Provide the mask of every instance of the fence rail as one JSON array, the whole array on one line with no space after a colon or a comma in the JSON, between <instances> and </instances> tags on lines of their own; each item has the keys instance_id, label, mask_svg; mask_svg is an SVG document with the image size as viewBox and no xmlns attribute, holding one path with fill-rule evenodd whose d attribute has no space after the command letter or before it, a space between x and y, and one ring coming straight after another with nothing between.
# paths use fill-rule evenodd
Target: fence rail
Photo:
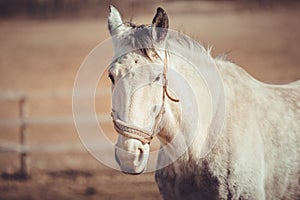
<instances>
[{"instance_id":1,"label":"fence rail","mask_svg":"<svg viewBox=\"0 0 300 200\"><path fill-rule=\"evenodd\" d=\"M32 153L59 153L63 152L64 153L68 152L72 153L77 152L81 152L85 149L84 148L83 144L79 143L71 143L57 144L29 145L22 145L18 143L9 141L9 140L0 139L0 154L3 153L25 153L23 152ZM91 143L90 142L89 147L93 149L93 150L102 149L99 145L98 143Z\"/></svg>"},{"instance_id":2,"label":"fence rail","mask_svg":"<svg viewBox=\"0 0 300 200\"><path fill-rule=\"evenodd\" d=\"M55 116L51 117L40 117L21 119L0 119L0 126L19 126L23 124L24 123L28 125L40 125L69 124L74 124L74 120L72 116ZM108 123L111 121L111 117L107 115L101 114L96 116L99 122L104 123ZM80 122L89 122L93 120L94 118L93 119L91 118L95 116L91 116L88 115L86 116L79 117L79 119L76 119Z\"/></svg>"},{"instance_id":3,"label":"fence rail","mask_svg":"<svg viewBox=\"0 0 300 200\"><path fill-rule=\"evenodd\" d=\"M29 125L46 125L69 124L74 124L73 116L71 115L62 116L40 117L28 117L28 99L56 98L71 97L73 92L69 90L59 90L61 91L45 92L34 92L28 93L20 91L0 91L0 101L18 101L19 117L18 119L0 119L0 126L9 127L19 127L19 139L20 143L8 141L0 138L0 153L5 153L14 152L19 154L20 164L20 168L19 172L21 176L27 178L30 174L30 168L29 163L30 157L30 153L37 152L57 153L60 152L76 152L84 150L82 144L72 144L50 145L42 145L28 146L28 131ZM102 114L96 115L97 119L100 123L109 123L111 120L110 116ZM89 115L83 115L78 118L79 122L85 122L87 123L95 120L95 116ZM110 89L106 88L96 92L94 97L108 96L110 93ZM75 93L83 97L87 94L87 90L80 93ZM97 147L97 144L94 145Z\"/></svg>"},{"instance_id":4,"label":"fence rail","mask_svg":"<svg viewBox=\"0 0 300 200\"><path fill-rule=\"evenodd\" d=\"M24 97L25 97L28 99L35 99L44 98L51 97L49 98L64 97L71 97L73 91L69 90L59 90L47 92L45 91L23 92L24 91L8 91L10 90L2 91L0 89L0 100L19 100ZM96 91L95 93L95 97L110 95L111 91L110 88L106 87ZM81 96L84 97L85 95L90 93L90 91L83 91L79 92L76 92L76 94Z\"/></svg>"}]
</instances>

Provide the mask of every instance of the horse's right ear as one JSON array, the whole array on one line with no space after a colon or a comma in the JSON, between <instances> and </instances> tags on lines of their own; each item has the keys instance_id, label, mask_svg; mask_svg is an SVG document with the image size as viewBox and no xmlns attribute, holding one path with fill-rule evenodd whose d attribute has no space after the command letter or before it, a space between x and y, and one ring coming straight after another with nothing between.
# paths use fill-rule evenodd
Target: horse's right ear
<instances>
[{"instance_id":1,"label":"horse's right ear","mask_svg":"<svg viewBox=\"0 0 300 200\"><path fill-rule=\"evenodd\" d=\"M167 14L162 8L158 7L157 10L155 17L153 18L152 25L152 36L154 40L155 41L160 42L164 41L167 35L169 26L169 22Z\"/></svg>"},{"instance_id":2,"label":"horse's right ear","mask_svg":"<svg viewBox=\"0 0 300 200\"><path fill-rule=\"evenodd\" d=\"M122 20L121 16L119 12L114 6L110 5L109 7L110 13L108 19L108 28L111 35L114 35L119 33L123 31L124 31L125 27Z\"/></svg>"}]
</instances>

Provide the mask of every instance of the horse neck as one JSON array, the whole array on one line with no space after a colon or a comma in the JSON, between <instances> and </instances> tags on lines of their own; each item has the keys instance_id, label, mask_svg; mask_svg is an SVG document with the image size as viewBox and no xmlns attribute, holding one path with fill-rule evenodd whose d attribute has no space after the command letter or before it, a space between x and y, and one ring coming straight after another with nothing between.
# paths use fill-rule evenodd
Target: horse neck
<instances>
[{"instance_id":1,"label":"horse neck","mask_svg":"<svg viewBox=\"0 0 300 200\"><path fill-rule=\"evenodd\" d=\"M177 89L179 94L176 93L180 100L180 103L173 102L166 98L165 106L166 112L163 121L163 130L158 136L163 146L165 146L164 151L164 155L172 159L178 158L181 155L181 159L188 160L192 157L197 158L203 156L206 152L198 153L202 148L205 152L210 146L211 140L208 136L208 134L211 130L215 120L217 120L215 115L217 114L216 105L212 109L211 102L211 88L207 87L208 82L198 75L200 73L192 66L187 66L186 62L171 55L168 62L169 70L168 75L170 84L173 86L169 89ZM203 69L206 77L213 77L213 71L208 67L210 66L202 65L207 68L207 70ZM212 91L218 97L213 104L219 104L219 90ZM186 81L186 85L182 83L182 80ZM192 90L192 94L188 92Z\"/></svg>"}]
</instances>

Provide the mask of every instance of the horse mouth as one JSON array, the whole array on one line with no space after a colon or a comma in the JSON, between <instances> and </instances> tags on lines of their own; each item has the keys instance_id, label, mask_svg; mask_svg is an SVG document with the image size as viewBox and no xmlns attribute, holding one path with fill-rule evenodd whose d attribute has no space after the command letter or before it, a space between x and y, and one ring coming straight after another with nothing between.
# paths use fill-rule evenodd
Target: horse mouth
<instances>
[{"instance_id":1,"label":"horse mouth","mask_svg":"<svg viewBox=\"0 0 300 200\"><path fill-rule=\"evenodd\" d=\"M131 172L131 170L127 171L129 170L123 171L122 169L122 173L129 175L139 175L143 173L144 172L144 168L141 172L136 172L132 170Z\"/></svg>"}]
</instances>

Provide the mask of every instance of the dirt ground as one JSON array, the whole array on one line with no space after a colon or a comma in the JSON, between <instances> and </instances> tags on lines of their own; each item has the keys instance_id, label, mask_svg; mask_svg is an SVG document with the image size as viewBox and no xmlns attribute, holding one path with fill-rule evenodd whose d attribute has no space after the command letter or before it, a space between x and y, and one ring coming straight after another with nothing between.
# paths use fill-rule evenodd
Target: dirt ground
<instances>
[{"instance_id":1,"label":"dirt ground","mask_svg":"<svg viewBox=\"0 0 300 200\"><path fill-rule=\"evenodd\" d=\"M39 119L71 116L72 110L71 92L76 74L82 61L97 44L109 37L107 29L106 18L86 18L70 20L0 20L0 93L12 91L20 91L33 95L29 99L29 117ZM206 45L213 45L213 55L225 53L229 59L245 69L256 78L267 83L286 83L300 79L300 14L299 10L300 4L266 7L260 7L256 5L242 6L229 3L172 2L159 4L166 9L169 15L171 29L180 30ZM31 154L31 178L27 180L21 180L13 174L19 170L18 153L9 153L0 148L0 199L160 199L159 193L154 180L154 173L149 173L138 176L125 175L100 163L84 150L82 146L73 123L68 121L64 122L54 123L30 124L29 144L36 149ZM0 99L0 121L18 119L18 100ZM14 125L4 125L0 123L0 144L19 141L18 126ZM147 24L151 23L157 5L153 5L152 9L146 8L145 12L131 13L126 12L125 17L128 21L132 15L134 22ZM107 93L97 105L97 112L109 115L110 105L110 97ZM113 141L117 136L114 132L109 122L105 128L108 133L108 137ZM50 94L56 91L67 91L71 94L52 97L38 94ZM63 151L56 150L61 146L67 144L73 146L78 146L78 149L67 149ZM103 80L104 88L109 85L106 76Z\"/></svg>"}]
</instances>

